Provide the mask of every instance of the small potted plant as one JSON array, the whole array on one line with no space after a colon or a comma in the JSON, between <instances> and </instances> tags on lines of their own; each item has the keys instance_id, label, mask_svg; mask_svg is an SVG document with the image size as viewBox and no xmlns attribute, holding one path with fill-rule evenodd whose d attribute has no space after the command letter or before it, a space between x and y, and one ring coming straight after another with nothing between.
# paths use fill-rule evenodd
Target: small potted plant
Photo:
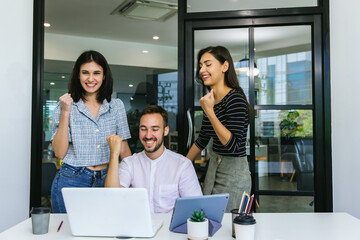
<instances>
[{"instance_id":1,"label":"small potted plant","mask_svg":"<svg viewBox=\"0 0 360 240\"><path fill-rule=\"evenodd\" d=\"M208 239L208 220L205 215L203 211L204 210L194 210L191 217L187 220L187 233L188 239L193 240L203 240Z\"/></svg>"}]
</instances>

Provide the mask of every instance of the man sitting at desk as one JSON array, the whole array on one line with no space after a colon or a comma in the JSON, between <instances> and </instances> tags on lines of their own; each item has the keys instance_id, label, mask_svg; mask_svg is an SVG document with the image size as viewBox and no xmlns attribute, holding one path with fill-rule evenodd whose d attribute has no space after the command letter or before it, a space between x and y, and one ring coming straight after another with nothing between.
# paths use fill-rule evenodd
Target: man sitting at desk
<instances>
[{"instance_id":1,"label":"man sitting at desk","mask_svg":"<svg viewBox=\"0 0 360 240\"><path fill-rule=\"evenodd\" d=\"M164 143L164 138L169 132L167 112L159 106L152 105L145 108L141 114L139 129L139 139L144 147L144 151L135 154L122 160L119 167L119 155L121 147L122 138L115 134L108 136L107 139L110 149L110 158L108 171L105 183L105 187L123 187L146 188L148 192L151 211L157 213L164 213L172 211L177 197L200 196L202 194L198 179L191 161L182 155L173 152L165 148Z\"/></svg>"}]
</instances>

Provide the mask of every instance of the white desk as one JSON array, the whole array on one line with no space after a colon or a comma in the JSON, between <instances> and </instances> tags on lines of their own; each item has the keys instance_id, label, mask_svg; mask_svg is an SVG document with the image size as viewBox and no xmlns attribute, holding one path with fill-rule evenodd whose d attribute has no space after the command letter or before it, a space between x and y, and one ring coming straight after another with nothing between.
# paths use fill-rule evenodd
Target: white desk
<instances>
[{"instance_id":1,"label":"white desk","mask_svg":"<svg viewBox=\"0 0 360 240\"><path fill-rule=\"evenodd\" d=\"M343 239L350 240L360 240L360 220L346 213L260 213L254 215L257 221L256 228L256 240L320 240L339 240ZM81 240L90 239L94 240L99 239L109 240L115 238L72 237L66 214L52 214L50 220L49 233L42 235L32 235L31 219L26 220L0 234L0 240L19 239L25 240L30 239L35 239L39 240L44 239L50 240L55 239L72 239ZM186 234L179 234L173 233L168 230L171 216L167 214L160 214L156 216L164 219L164 224L157 234L154 239L171 240L183 240L187 239ZM225 214L222 224L222 228L210 239L219 240L233 239L231 236L231 214ZM64 220L61 230L57 233L57 229L61 220Z\"/></svg>"}]
</instances>

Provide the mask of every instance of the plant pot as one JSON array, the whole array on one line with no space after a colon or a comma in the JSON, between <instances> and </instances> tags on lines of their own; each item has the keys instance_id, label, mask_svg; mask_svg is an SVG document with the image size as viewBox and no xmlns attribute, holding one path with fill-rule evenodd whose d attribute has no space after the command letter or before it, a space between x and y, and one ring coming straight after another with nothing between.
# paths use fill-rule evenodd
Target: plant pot
<instances>
[{"instance_id":1,"label":"plant pot","mask_svg":"<svg viewBox=\"0 0 360 240\"><path fill-rule=\"evenodd\" d=\"M187 235L188 239L193 240L204 240L208 239L208 225L209 227L208 219L206 219L206 217L204 222L194 222L190 221L190 217L187 221Z\"/></svg>"}]
</instances>

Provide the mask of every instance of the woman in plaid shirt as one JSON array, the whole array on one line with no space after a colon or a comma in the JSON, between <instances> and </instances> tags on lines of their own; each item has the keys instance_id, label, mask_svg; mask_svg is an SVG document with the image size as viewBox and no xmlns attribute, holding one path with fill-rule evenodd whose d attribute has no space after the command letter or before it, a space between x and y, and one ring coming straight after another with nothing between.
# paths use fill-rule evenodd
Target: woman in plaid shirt
<instances>
[{"instance_id":1,"label":"woman in plaid shirt","mask_svg":"<svg viewBox=\"0 0 360 240\"><path fill-rule=\"evenodd\" d=\"M66 211L61 191L62 187L103 187L106 175L110 152L106 139L106 137L112 134L116 134L124 138L123 142L120 157L124 158L131 155L127 140L131 137L128 126L126 114L123 102L119 99L111 99L113 87L113 78L108 64L103 55L95 51L86 51L80 55L75 64L70 78L69 87L69 92L61 96L58 104L54 110L53 117L52 141L53 149L57 158L62 159L63 164L57 174L53 181L51 194L52 200L52 209L54 213L65 213Z\"/></svg>"}]
</instances>

